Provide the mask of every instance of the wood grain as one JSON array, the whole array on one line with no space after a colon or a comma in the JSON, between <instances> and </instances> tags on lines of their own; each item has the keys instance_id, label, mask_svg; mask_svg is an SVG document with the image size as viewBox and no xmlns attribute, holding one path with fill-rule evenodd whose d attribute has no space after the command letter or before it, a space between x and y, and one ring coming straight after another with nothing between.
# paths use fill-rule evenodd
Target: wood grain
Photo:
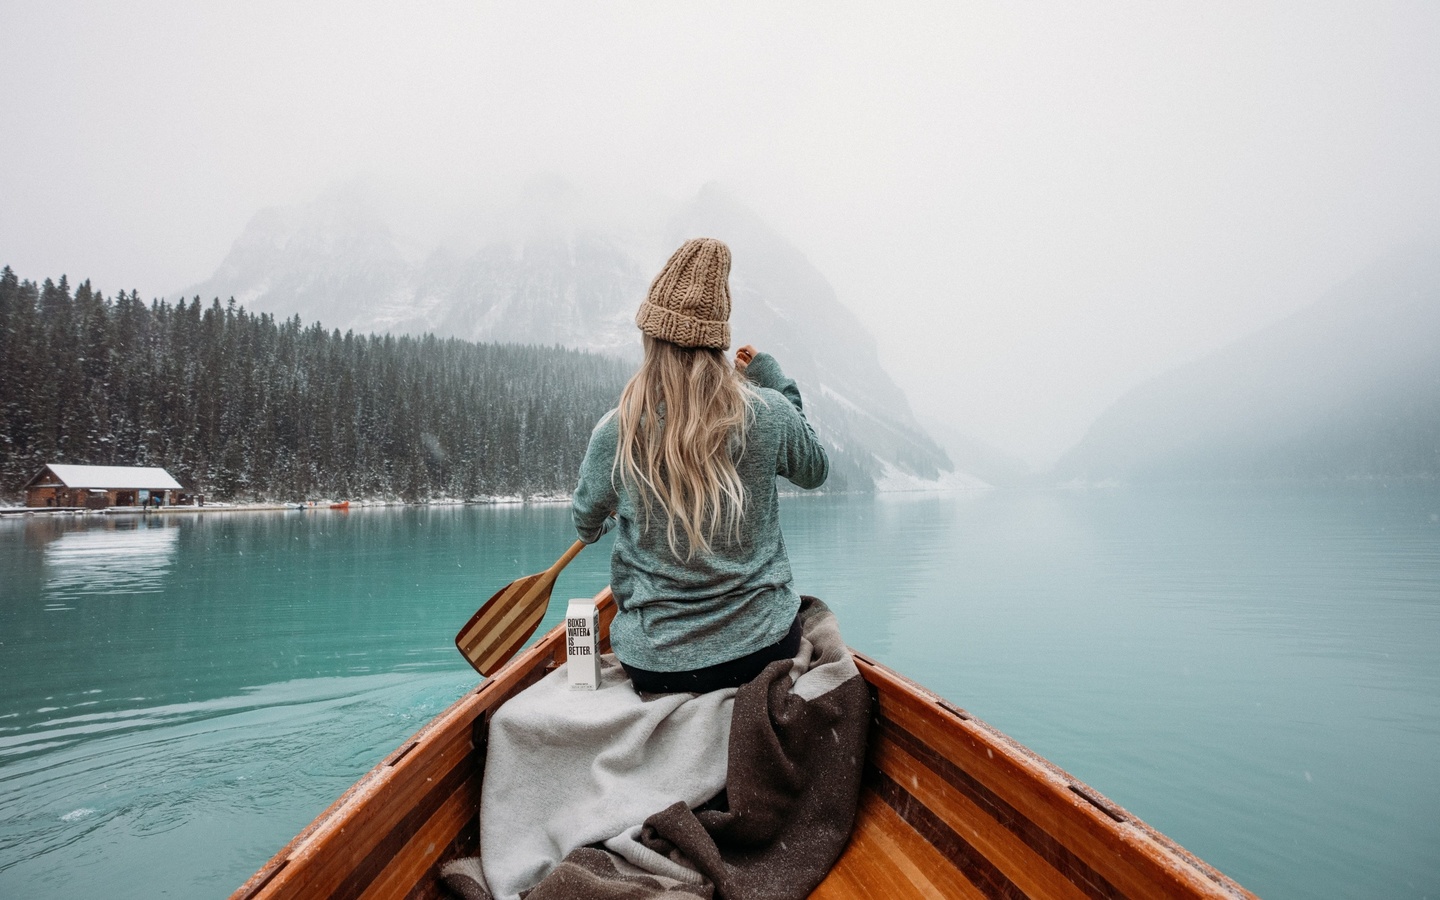
<instances>
[{"instance_id":1,"label":"wood grain","mask_svg":"<svg viewBox=\"0 0 1440 900\"><path fill-rule=\"evenodd\" d=\"M404 896L425 876L431 874L449 844L469 820L475 819L480 795L480 779L470 778L463 782L434 814L425 821L393 856L360 896L360 900L380 900Z\"/></svg>"},{"instance_id":2,"label":"wood grain","mask_svg":"<svg viewBox=\"0 0 1440 900\"><path fill-rule=\"evenodd\" d=\"M881 728L890 724L911 735L1013 809L1018 817L1038 828L1124 896L1135 898L1250 898L1254 896L1219 872L1164 839L1134 816L1054 765L976 718L863 655L856 654L863 676L878 689Z\"/></svg>"},{"instance_id":3,"label":"wood grain","mask_svg":"<svg viewBox=\"0 0 1440 900\"><path fill-rule=\"evenodd\" d=\"M1079 888L1023 840L940 774L912 756L891 739L882 735L872 748L870 762L910 795L998 870L1001 875L1029 897L1051 900L1086 900L1091 896Z\"/></svg>"},{"instance_id":4,"label":"wood grain","mask_svg":"<svg viewBox=\"0 0 1440 900\"><path fill-rule=\"evenodd\" d=\"M855 827L846 850L826 878L811 895L812 900L890 900L894 898L960 898L967 900L985 900L986 895L964 878L962 874L913 828L902 820L891 807L872 792L862 797Z\"/></svg>"}]
</instances>

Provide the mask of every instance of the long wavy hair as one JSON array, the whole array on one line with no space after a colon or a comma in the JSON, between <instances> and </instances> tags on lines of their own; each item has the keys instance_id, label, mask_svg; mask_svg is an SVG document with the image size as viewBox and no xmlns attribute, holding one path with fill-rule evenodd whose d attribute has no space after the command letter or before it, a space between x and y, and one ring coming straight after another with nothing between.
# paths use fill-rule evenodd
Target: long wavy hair
<instances>
[{"instance_id":1,"label":"long wavy hair","mask_svg":"<svg viewBox=\"0 0 1440 900\"><path fill-rule=\"evenodd\" d=\"M617 411L619 438L613 474L640 498L647 530L654 506L665 516L667 543L674 557L688 562L696 553L709 554L718 534L738 543L747 497L734 462L744 451L745 436L752 414L748 401L755 393L719 349L684 347L646 335L642 365L623 389Z\"/></svg>"}]
</instances>

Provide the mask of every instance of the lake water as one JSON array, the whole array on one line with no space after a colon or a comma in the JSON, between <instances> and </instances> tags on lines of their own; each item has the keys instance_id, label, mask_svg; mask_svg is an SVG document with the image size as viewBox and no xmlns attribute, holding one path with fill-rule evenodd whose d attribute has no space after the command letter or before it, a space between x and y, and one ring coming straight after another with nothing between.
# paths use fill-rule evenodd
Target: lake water
<instances>
[{"instance_id":1,"label":"lake water","mask_svg":"<svg viewBox=\"0 0 1440 900\"><path fill-rule=\"evenodd\" d=\"M782 514L799 587L834 606L848 641L1032 746L1265 898L1440 896L1440 491L1432 487L1330 486L814 497L785 500ZM366 769L476 681L450 642L475 607L508 579L544 569L572 540L564 506L475 506L0 521L0 896L224 897ZM554 597L591 596L607 581L608 545L586 550L561 578Z\"/></svg>"}]
</instances>

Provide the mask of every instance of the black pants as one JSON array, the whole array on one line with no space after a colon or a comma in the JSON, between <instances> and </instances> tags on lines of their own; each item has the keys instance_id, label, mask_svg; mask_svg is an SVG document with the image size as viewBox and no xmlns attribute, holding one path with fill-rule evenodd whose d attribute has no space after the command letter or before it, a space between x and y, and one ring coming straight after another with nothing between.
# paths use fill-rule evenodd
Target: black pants
<instances>
[{"instance_id":1,"label":"black pants","mask_svg":"<svg viewBox=\"0 0 1440 900\"><path fill-rule=\"evenodd\" d=\"M737 659L693 670L676 672L654 672L622 663L636 690L643 693L708 692L730 687L738 687L756 677L771 662L793 658L798 652L801 639L801 625L798 614L787 634L775 643Z\"/></svg>"}]
</instances>

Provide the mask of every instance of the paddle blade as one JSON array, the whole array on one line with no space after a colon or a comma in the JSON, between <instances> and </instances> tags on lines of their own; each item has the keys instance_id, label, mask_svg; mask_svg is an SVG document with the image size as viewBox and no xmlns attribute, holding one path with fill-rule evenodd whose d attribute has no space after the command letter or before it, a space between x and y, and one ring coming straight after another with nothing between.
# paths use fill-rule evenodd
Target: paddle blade
<instances>
[{"instance_id":1,"label":"paddle blade","mask_svg":"<svg viewBox=\"0 0 1440 900\"><path fill-rule=\"evenodd\" d=\"M503 588L482 606L456 636L455 643L462 656L481 674L488 677L505 664L532 636L543 618L550 598L555 576L548 571L518 579Z\"/></svg>"}]
</instances>

